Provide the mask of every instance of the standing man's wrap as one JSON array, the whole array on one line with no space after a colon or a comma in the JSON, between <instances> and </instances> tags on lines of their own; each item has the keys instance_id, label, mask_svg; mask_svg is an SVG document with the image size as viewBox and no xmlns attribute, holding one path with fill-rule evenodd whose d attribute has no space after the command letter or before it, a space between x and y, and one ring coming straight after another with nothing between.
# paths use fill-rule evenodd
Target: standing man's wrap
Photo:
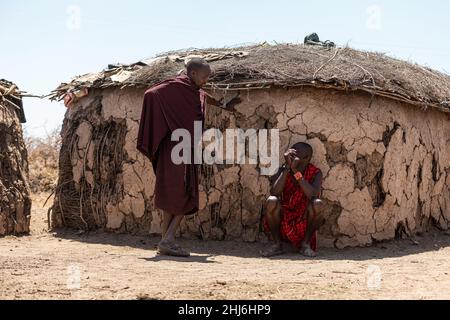
<instances>
[{"instance_id":1,"label":"standing man's wrap","mask_svg":"<svg viewBox=\"0 0 450 320\"><path fill-rule=\"evenodd\" d=\"M211 73L211 67L202 58L193 58L186 64L186 74L162 82L148 90L145 94L137 144L137 148L151 160L156 177L155 194L155 206L163 211L162 238L158 246L159 254L187 257L191 255L175 243L176 231L185 215L196 213L199 208L199 188L198 165L194 164L194 145L198 143L195 136L195 121L204 122L206 103L217 106L223 106L223 103L214 99L201 89L207 82ZM172 133L178 129L184 129L190 134L191 142L191 159L190 163L175 164L171 159L172 150L181 141L171 141ZM223 109L234 112L234 106L242 101L237 97L227 103Z\"/></svg>"},{"instance_id":2,"label":"standing man's wrap","mask_svg":"<svg viewBox=\"0 0 450 320\"><path fill-rule=\"evenodd\" d=\"M185 215L192 214L198 211L198 180L197 165L191 164L185 164L175 165L171 159L172 148L180 142L171 141L171 133L177 129L186 129L191 135L192 146L194 149L194 121L204 121L205 99L205 94L189 77L182 75L163 82L149 89L145 94L138 139L138 149L152 161L154 171L156 175L155 196L155 205L159 208L174 215Z\"/></svg>"}]
</instances>

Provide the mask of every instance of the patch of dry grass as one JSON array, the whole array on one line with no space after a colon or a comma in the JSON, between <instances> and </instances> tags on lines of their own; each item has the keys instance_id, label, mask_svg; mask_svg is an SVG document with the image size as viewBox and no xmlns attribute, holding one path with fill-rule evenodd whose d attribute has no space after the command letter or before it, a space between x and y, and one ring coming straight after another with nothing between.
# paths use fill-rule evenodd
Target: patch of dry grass
<instances>
[{"instance_id":1,"label":"patch of dry grass","mask_svg":"<svg viewBox=\"0 0 450 320\"><path fill-rule=\"evenodd\" d=\"M59 152L61 144L60 128L49 132L46 137L33 137L31 136L25 137L25 141L28 152L29 170L29 180L31 191L34 193L47 193L53 191L56 185L58 177L58 172Z\"/></svg>"}]
</instances>

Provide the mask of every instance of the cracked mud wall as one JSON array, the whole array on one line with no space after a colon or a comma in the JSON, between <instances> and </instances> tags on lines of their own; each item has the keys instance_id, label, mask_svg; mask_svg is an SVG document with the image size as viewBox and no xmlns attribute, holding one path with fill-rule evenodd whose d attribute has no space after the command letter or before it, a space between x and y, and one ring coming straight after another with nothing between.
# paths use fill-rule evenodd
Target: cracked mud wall
<instances>
[{"instance_id":1,"label":"cracked mud wall","mask_svg":"<svg viewBox=\"0 0 450 320\"><path fill-rule=\"evenodd\" d=\"M313 146L315 152L313 162L322 170L324 177L322 197L326 204L325 214L327 221L320 231L319 245L329 247L364 246L375 242L426 231L433 227L448 229L450 216L450 157L448 116L435 110L423 111L416 107L378 97L372 98L366 94L304 88L300 89L277 89L242 93L243 103L238 106L235 115L212 107L208 107L207 126L224 130L228 128L280 129L280 162L284 150L294 142L305 141ZM135 149L144 89L109 90L95 91L69 110L63 128L63 147L59 188L54 208L54 225L93 229L102 228L109 231L137 233L161 233L161 214L153 205L154 177L150 162ZM261 206L269 191L269 178L259 175L259 168L254 165L202 165L200 192L200 213L183 220L180 233L183 237L220 240L229 239L241 239L245 241L265 241L267 237L261 232L260 219Z\"/></svg>"},{"instance_id":2,"label":"cracked mud wall","mask_svg":"<svg viewBox=\"0 0 450 320\"><path fill-rule=\"evenodd\" d=\"M426 231L435 226L445 230L449 227L450 209L449 175L450 171L449 116L433 110L423 111L416 107L381 98L374 98L360 93L346 93L306 88L305 89L260 91L251 93L238 108L239 113L235 117L237 126L252 126L263 118L266 122L258 128L276 127L282 130L280 153L295 142L306 141L312 145L315 153L313 161L324 173L323 196L326 205L327 224L320 230L319 245L339 247L368 245L374 242ZM255 216L259 208L247 209L243 201L243 221ZM251 197L258 197L260 193L253 193ZM264 117L261 108L267 111ZM247 180L241 179L241 185Z\"/></svg>"},{"instance_id":3,"label":"cracked mud wall","mask_svg":"<svg viewBox=\"0 0 450 320\"><path fill-rule=\"evenodd\" d=\"M127 232L135 234L148 234L151 229L153 206L154 178L150 162L135 149L143 95L143 90L106 90L102 91L94 91L87 97L69 109L66 114L62 130L62 146L59 165L60 173L55 199L52 210L52 227L66 227L86 230L105 229L106 231Z\"/></svg>"},{"instance_id":4,"label":"cracked mud wall","mask_svg":"<svg viewBox=\"0 0 450 320\"><path fill-rule=\"evenodd\" d=\"M31 208L31 203L30 192L28 184L28 170L27 153L23 137L22 127L15 111L10 105L0 101L0 236L25 234L29 233Z\"/></svg>"}]
</instances>

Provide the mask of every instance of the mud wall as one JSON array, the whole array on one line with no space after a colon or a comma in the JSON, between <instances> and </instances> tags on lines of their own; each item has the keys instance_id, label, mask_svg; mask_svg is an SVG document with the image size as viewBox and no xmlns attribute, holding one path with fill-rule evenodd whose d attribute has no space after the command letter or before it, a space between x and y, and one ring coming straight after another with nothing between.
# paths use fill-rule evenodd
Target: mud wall
<instances>
[{"instance_id":1,"label":"mud wall","mask_svg":"<svg viewBox=\"0 0 450 320\"><path fill-rule=\"evenodd\" d=\"M28 234L30 225L31 204L30 193L28 183L28 170L27 153L23 138L22 128L17 113L13 107L5 102L0 101L0 236Z\"/></svg>"},{"instance_id":2,"label":"mud wall","mask_svg":"<svg viewBox=\"0 0 450 320\"><path fill-rule=\"evenodd\" d=\"M237 106L238 112L232 114L212 107L208 109L207 126L224 130L228 128L280 129L280 154L295 142L306 141L312 145L315 153L313 161L324 173L323 198L326 204L327 223L320 231L320 246L333 247L360 246L428 230L433 227L448 229L450 216L450 157L448 115L432 110L421 110L416 107L358 93L346 93L308 88L290 90L278 89L242 93L243 103ZM61 160L60 191L55 200L54 213L54 225L146 234L161 232L161 213L153 207L154 177L150 162L135 149L142 102L143 90L132 89L122 90L109 89L92 93L68 111L63 130L64 145ZM180 232L183 237L221 240L228 239L241 239L245 241L265 241L267 237L261 232L260 211L262 202L268 196L269 186L268 178L259 174L259 168L254 165L204 165L202 169L200 192L200 212L184 220ZM64 217L74 223L63 223Z\"/></svg>"}]
</instances>

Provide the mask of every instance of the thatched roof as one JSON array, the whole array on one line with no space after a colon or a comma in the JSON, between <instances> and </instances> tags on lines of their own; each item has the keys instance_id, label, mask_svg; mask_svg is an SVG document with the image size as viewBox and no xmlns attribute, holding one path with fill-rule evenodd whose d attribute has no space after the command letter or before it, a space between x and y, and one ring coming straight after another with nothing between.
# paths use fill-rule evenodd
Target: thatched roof
<instances>
[{"instance_id":1,"label":"thatched roof","mask_svg":"<svg viewBox=\"0 0 450 320\"><path fill-rule=\"evenodd\" d=\"M13 107L17 112L19 119L24 124L26 120L23 108L22 97L24 92L20 91L18 87L13 83L3 79L0 79L0 103L4 103Z\"/></svg>"},{"instance_id":2,"label":"thatched roof","mask_svg":"<svg viewBox=\"0 0 450 320\"><path fill-rule=\"evenodd\" d=\"M207 87L211 89L244 90L263 89L273 87L286 87L309 86L350 91L362 91L419 106L423 108L432 107L444 112L450 113L450 76L423 66L392 58L380 53L367 52L346 48L333 48L329 49L317 46L287 44L273 45L265 44L229 49L207 49L170 52L130 65L111 65L104 71L77 77L69 83L62 84L50 94L52 99L62 99L68 91L76 91L84 88L131 87L148 87L176 74L184 68L185 60L192 56L202 56L211 63L214 73Z\"/></svg>"}]
</instances>

